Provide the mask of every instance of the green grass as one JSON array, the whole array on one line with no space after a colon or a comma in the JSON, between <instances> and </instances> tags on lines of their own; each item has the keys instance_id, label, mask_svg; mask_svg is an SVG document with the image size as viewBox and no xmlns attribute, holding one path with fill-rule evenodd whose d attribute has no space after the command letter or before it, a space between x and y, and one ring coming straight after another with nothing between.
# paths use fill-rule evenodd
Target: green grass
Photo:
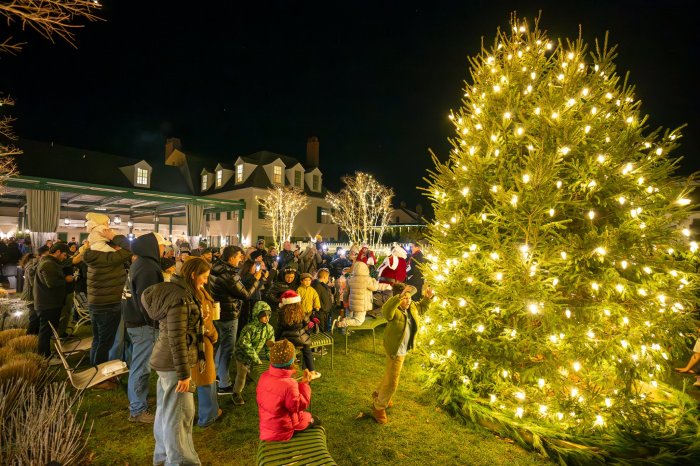
<instances>
[{"instance_id":1,"label":"green grass","mask_svg":"<svg viewBox=\"0 0 700 466\"><path fill-rule=\"evenodd\" d=\"M336 338L334 370L330 370L330 354L316 360L317 368L324 375L312 383L312 401L309 411L320 418L327 430L329 451L339 465L535 465L552 464L544 459L484 430L462 424L436 407L430 395L421 389L417 362L408 356L397 393L394 399L396 406L388 411L389 423L381 427L368 417L356 419L359 412L369 412L372 391L383 375L384 363L383 354L372 354L372 339L370 333L362 332L349 337L349 354L344 355L342 338ZM94 465L152 465L153 440L152 425L128 423L128 401L124 389L111 392L90 390L86 393L82 408L94 424L89 443ZM224 416L207 430L194 427L194 445L204 465L254 465L258 441L258 421L254 384L248 384L243 393L246 404L240 407L234 406L229 397L219 397ZM155 408L155 374L152 374L151 407ZM378 353L381 347L381 328L378 332Z\"/></svg>"}]
</instances>

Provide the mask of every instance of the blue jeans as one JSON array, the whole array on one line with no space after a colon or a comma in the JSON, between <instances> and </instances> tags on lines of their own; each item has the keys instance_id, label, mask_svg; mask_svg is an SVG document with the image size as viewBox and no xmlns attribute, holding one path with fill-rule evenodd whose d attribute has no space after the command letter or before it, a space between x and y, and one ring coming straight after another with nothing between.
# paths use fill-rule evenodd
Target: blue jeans
<instances>
[{"instance_id":1,"label":"blue jeans","mask_svg":"<svg viewBox=\"0 0 700 466\"><path fill-rule=\"evenodd\" d=\"M115 339L121 318L121 303L117 303L110 305L103 305L97 306L93 305L89 305L89 312L91 320L93 333L93 338L90 356L90 361L91 365L97 365L109 361L109 353Z\"/></svg>"},{"instance_id":2,"label":"blue jeans","mask_svg":"<svg viewBox=\"0 0 700 466\"><path fill-rule=\"evenodd\" d=\"M149 388L149 379L151 370L150 363L150 359L155 342L158 336L158 330L148 325L139 327L129 328L126 329L132 344L132 355L129 367L128 387L127 392L130 405L130 412L131 416L137 416L148 409L147 399Z\"/></svg>"},{"instance_id":3,"label":"blue jeans","mask_svg":"<svg viewBox=\"0 0 700 466\"><path fill-rule=\"evenodd\" d=\"M224 388L230 387L232 383L229 373L230 366L235 346L238 323L238 318L231 320L224 320L214 321L218 336L217 346L214 360L215 360L216 371L219 378L219 387Z\"/></svg>"},{"instance_id":4,"label":"blue jeans","mask_svg":"<svg viewBox=\"0 0 700 466\"><path fill-rule=\"evenodd\" d=\"M177 394L176 389L178 381L177 373L173 371L157 371L158 376L157 389L157 403L154 426L155 448L153 458L153 464L163 464L167 466L182 465L201 465L200 461L193 444L192 433L194 415L195 411L193 394L188 392Z\"/></svg>"},{"instance_id":5,"label":"blue jeans","mask_svg":"<svg viewBox=\"0 0 700 466\"><path fill-rule=\"evenodd\" d=\"M202 386L197 386L198 412L198 426L202 427L206 427L211 424L217 419L219 406L218 404L217 385L215 382L211 384Z\"/></svg>"},{"instance_id":6,"label":"blue jeans","mask_svg":"<svg viewBox=\"0 0 700 466\"><path fill-rule=\"evenodd\" d=\"M127 333L122 315L120 319L116 334L115 335L114 342L109 351L109 360L121 360L130 364L131 362L132 345Z\"/></svg>"}]
</instances>

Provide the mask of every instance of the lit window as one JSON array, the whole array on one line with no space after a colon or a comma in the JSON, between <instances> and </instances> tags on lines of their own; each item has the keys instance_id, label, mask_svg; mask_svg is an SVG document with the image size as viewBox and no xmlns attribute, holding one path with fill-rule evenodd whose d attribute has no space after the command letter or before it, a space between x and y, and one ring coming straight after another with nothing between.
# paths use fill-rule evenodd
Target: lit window
<instances>
[{"instance_id":1,"label":"lit window","mask_svg":"<svg viewBox=\"0 0 700 466\"><path fill-rule=\"evenodd\" d=\"M301 187L302 173L302 172L298 170L294 172L294 186L297 187Z\"/></svg>"},{"instance_id":2,"label":"lit window","mask_svg":"<svg viewBox=\"0 0 700 466\"><path fill-rule=\"evenodd\" d=\"M282 167L280 166L274 166L273 169L273 183L278 184L282 184Z\"/></svg>"},{"instance_id":3,"label":"lit window","mask_svg":"<svg viewBox=\"0 0 700 466\"><path fill-rule=\"evenodd\" d=\"M319 176L317 175L313 175L312 182L312 190L315 191L319 191Z\"/></svg>"},{"instance_id":4,"label":"lit window","mask_svg":"<svg viewBox=\"0 0 700 466\"><path fill-rule=\"evenodd\" d=\"M208 177L209 176L206 174L202 175L202 176L201 190L204 191L207 189Z\"/></svg>"},{"instance_id":5,"label":"lit window","mask_svg":"<svg viewBox=\"0 0 700 466\"><path fill-rule=\"evenodd\" d=\"M223 176L223 170L217 170L216 175L216 186L221 188Z\"/></svg>"},{"instance_id":6,"label":"lit window","mask_svg":"<svg viewBox=\"0 0 700 466\"><path fill-rule=\"evenodd\" d=\"M317 211L317 223L322 224L330 224L332 223L329 210L318 206Z\"/></svg>"},{"instance_id":7,"label":"lit window","mask_svg":"<svg viewBox=\"0 0 700 466\"><path fill-rule=\"evenodd\" d=\"M240 164L236 166L236 183L241 183L243 180L243 168L244 168L243 164Z\"/></svg>"},{"instance_id":8,"label":"lit window","mask_svg":"<svg viewBox=\"0 0 700 466\"><path fill-rule=\"evenodd\" d=\"M141 185L148 185L148 170L146 169L141 168L137 168L136 179L136 184Z\"/></svg>"}]
</instances>

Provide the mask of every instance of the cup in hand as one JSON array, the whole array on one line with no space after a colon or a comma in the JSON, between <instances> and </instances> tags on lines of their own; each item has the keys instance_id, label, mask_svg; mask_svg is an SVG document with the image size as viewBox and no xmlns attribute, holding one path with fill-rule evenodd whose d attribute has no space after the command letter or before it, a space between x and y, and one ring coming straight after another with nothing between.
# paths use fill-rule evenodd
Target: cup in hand
<instances>
[{"instance_id":1,"label":"cup in hand","mask_svg":"<svg viewBox=\"0 0 700 466\"><path fill-rule=\"evenodd\" d=\"M220 302L214 302L212 313L212 320L220 320L220 313L221 311Z\"/></svg>"}]
</instances>

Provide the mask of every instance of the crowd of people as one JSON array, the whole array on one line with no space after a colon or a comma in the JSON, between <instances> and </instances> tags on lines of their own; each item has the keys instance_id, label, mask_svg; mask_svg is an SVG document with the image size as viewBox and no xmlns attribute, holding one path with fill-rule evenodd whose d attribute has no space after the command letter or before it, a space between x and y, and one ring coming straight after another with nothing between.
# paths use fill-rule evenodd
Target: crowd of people
<instances>
[{"instance_id":1,"label":"crowd of people","mask_svg":"<svg viewBox=\"0 0 700 466\"><path fill-rule=\"evenodd\" d=\"M96 365L115 359L125 360L129 366L127 389L130 422L154 423L154 464L200 464L192 439L193 423L206 428L223 415L217 397L231 395L234 405L244 405L243 389L253 366L260 364L270 365L257 384L257 402L260 421L260 440L288 441L295 433L321 423L307 411L311 396L310 382L322 376L314 365L315 352L324 350L311 348L310 339L314 332L350 331L379 309L388 322L385 332L386 371L373 394L372 416L378 423L387 423L386 409L391 406L405 356L411 350L420 320L432 297L432 290L424 285L420 265L425 261L419 243L406 249L397 245L380 265L367 245L356 245L346 251L339 248L330 256L320 237L303 251L286 241L280 251L266 247L263 239L245 250L237 246L213 248L201 241L195 249L182 239L173 244L158 233L148 233L131 240L105 227L94 230L83 244L47 241L36 253L26 252L18 262L24 275L22 294L30 309L28 333L38 335L40 353L50 359L52 326L63 338L72 331L74 293L86 295L93 336L89 364ZM148 403L150 371L158 373L155 413ZM112 378L94 387L100 390L115 390L121 382ZM301 350L304 369L300 380L295 379L297 349Z\"/></svg>"}]
</instances>

